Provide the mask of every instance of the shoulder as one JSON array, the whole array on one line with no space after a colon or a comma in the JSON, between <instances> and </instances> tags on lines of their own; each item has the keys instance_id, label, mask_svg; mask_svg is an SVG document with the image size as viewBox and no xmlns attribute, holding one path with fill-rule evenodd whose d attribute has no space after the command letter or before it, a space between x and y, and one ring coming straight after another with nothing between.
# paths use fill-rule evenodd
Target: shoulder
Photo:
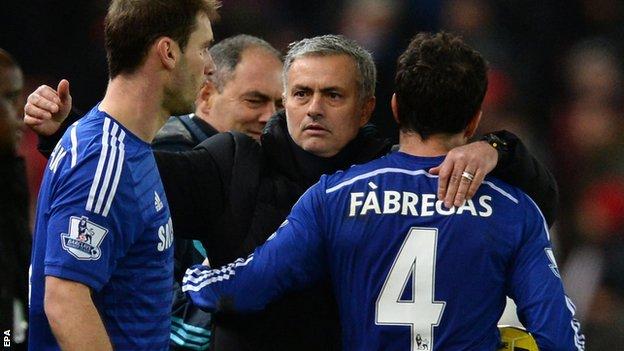
<instances>
[{"instance_id":1,"label":"shoulder","mask_svg":"<svg viewBox=\"0 0 624 351\"><path fill-rule=\"evenodd\" d=\"M192 149L196 144L196 143L191 133L178 116L172 116L158 132L152 144L155 149L170 150L180 151Z\"/></svg>"},{"instance_id":2,"label":"shoulder","mask_svg":"<svg viewBox=\"0 0 624 351\"><path fill-rule=\"evenodd\" d=\"M326 187L326 192L331 193L371 177L381 173L387 172L392 170L389 166L386 156L384 156L364 164L354 165L343 171L338 171L332 175L324 176L324 184Z\"/></svg>"},{"instance_id":3,"label":"shoulder","mask_svg":"<svg viewBox=\"0 0 624 351\"><path fill-rule=\"evenodd\" d=\"M539 224L546 223L545 218L538 206L528 195L519 188L511 185L495 177L487 176L475 197L483 196L485 194L490 195L492 199L492 203L504 210L500 212L507 220L519 223Z\"/></svg>"},{"instance_id":4,"label":"shoulder","mask_svg":"<svg viewBox=\"0 0 624 351\"><path fill-rule=\"evenodd\" d=\"M124 197L126 201L135 199L134 189L136 184L135 180L141 178L139 173L153 171L155 166L151 152L147 144L141 145L137 138L129 133L114 120L104 115L94 115L93 111L70 127L52 154L48 166L52 172L58 172L58 190L57 197L86 202L85 207L87 211L106 216L116 198Z\"/></svg>"}]
</instances>

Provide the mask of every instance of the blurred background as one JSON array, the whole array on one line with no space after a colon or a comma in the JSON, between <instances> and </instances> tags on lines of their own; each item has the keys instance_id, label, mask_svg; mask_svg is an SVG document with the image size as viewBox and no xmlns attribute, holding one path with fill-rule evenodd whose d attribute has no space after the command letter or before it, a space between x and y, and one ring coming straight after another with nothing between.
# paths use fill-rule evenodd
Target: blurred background
<instances>
[{"instance_id":1,"label":"blurred background","mask_svg":"<svg viewBox=\"0 0 624 351\"><path fill-rule=\"evenodd\" d=\"M518 134L555 174L560 186L560 211L552 236L567 292L576 304L578 316L583 324L589 350L615 350L624 348L624 220L624 104L622 53L624 43L624 2L616 0L338 0L297 1L275 0L222 0L221 21L214 26L216 41L241 32L262 37L282 51L295 39L327 33L341 33L357 41L373 53L378 67L377 106L373 120L385 135L396 140L397 134L389 109L395 60L416 32L445 30L460 34L490 62L489 89L484 105L482 132L506 129ZM1 0L0 5L0 47L12 53L21 65L25 75L24 98L40 84L55 85L62 78L69 78L75 106L86 111L103 96L107 75L102 29L108 0ZM32 205L35 201L45 160L36 152L36 137L27 131L19 151L26 157Z\"/></svg>"}]
</instances>

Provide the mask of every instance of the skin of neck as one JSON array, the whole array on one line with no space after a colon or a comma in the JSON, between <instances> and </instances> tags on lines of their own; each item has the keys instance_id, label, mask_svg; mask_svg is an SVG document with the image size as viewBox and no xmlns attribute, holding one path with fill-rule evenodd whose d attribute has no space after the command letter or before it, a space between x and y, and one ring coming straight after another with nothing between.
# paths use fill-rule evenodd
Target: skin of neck
<instances>
[{"instance_id":1,"label":"skin of neck","mask_svg":"<svg viewBox=\"0 0 624 351\"><path fill-rule=\"evenodd\" d=\"M399 151L412 155L418 156L429 157L441 156L446 154L453 148L464 145L468 142L468 138L464 132L452 135L444 134L438 134L429 136L427 139L423 139L417 132L405 132L401 131L399 138Z\"/></svg>"},{"instance_id":2,"label":"skin of neck","mask_svg":"<svg viewBox=\"0 0 624 351\"><path fill-rule=\"evenodd\" d=\"M165 123L170 115L169 111L163 106L165 85L170 73L160 65L159 58L149 54L145 63L132 73L122 73L110 80L104 98L98 108L113 117L127 129L147 143L151 143L157 132Z\"/></svg>"}]
</instances>

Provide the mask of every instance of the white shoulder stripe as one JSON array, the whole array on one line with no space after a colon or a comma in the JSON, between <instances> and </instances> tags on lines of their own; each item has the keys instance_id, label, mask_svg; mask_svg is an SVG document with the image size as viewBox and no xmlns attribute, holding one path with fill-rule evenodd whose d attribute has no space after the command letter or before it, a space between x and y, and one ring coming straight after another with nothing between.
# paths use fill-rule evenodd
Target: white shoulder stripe
<instances>
[{"instance_id":1,"label":"white shoulder stripe","mask_svg":"<svg viewBox=\"0 0 624 351\"><path fill-rule=\"evenodd\" d=\"M126 134L117 124L109 118L105 118L103 126L102 149L95 175L87 203L86 208L89 211L100 214L105 217L107 216L116 193L122 170L125 153L124 139ZM113 169L115 171L113 176Z\"/></svg>"},{"instance_id":2,"label":"white shoulder stripe","mask_svg":"<svg viewBox=\"0 0 624 351\"><path fill-rule=\"evenodd\" d=\"M67 153L66 150L61 147L57 152L53 160L50 165L50 170L55 173L57 170L60 162L66 154Z\"/></svg>"},{"instance_id":3,"label":"white shoulder stripe","mask_svg":"<svg viewBox=\"0 0 624 351\"><path fill-rule=\"evenodd\" d=\"M490 186L490 187L509 199L513 202L517 204L520 202L514 197L510 194L506 192L499 187L493 184L492 182L488 181L484 181L483 184Z\"/></svg>"},{"instance_id":4,"label":"white shoulder stripe","mask_svg":"<svg viewBox=\"0 0 624 351\"><path fill-rule=\"evenodd\" d=\"M120 178L123 166L123 163L125 155L125 148L123 143L126 133L122 130L120 134L119 141L119 156L117 160L116 172L115 175L111 191L106 202L106 205L102 214L105 218L107 216L114 198Z\"/></svg>"},{"instance_id":5,"label":"white shoulder stripe","mask_svg":"<svg viewBox=\"0 0 624 351\"><path fill-rule=\"evenodd\" d=\"M103 168L106 161L107 154L108 150L108 141L109 133L110 119L105 117L103 125L102 147L95 175L90 191L85 209L88 211L93 211L93 204L97 192L98 186Z\"/></svg>"},{"instance_id":6,"label":"white shoulder stripe","mask_svg":"<svg viewBox=\"0 0 624 351\"><path fill-rule=\"evenodd\" d=\"M430 178L438 178L438 176L431 174L424 170L409 170L397 168L381 168L355 177L351 179L342 182L330 188L326 189L326 193L331 193L336 191L344 187L352 184L360 180L372 177L380 174L391 173L399 173L416 176L417 175L422 175L426 176ZM506 192L499 187L488 181L484 181L483 183L489 186L493 189L509 199L514 203L518 204L518 200L510 194Z\"/></svg>"},{"instance_id":7,"label":"white shoulder stripe","mask_svg":"<svg viewBox=\"0 0 624 351\"><path fill-rule=\"evenodd\" d=\"M117 139L116 135L119 130L119 126L114 122L110 135L110 144L109 142L110 153L108 157L104 179L98 195L94 213L100 213L104 202L106 193L110 185L112 171L115 164L117 152Z\"/></svg>"},{"instance_id":8,"label":"white shoulder stripe","mask_svg":"<svg viewBox=\"0 0 624 351\"><path fill-rule=\"evenodd\" d=\"M401 173L409 175L424 175L433 178L438 177L430 174L424 170L409 170L397 168L381 168L355 177L351 179L345 181L333 187L326 189L326 193L331 193L336 191L344 187L352 184L360 180L375 176L376 175L387 173Z\"/></svg>"},{"instance_id":9,"label":"white shoulder stripe","mask_svg":"<svg viewBox=\"0 0 624 351\"><path fill-rule=\"evenodd\" d=\"M548 227L547 222L541 210L537 204L531 199L531 197L525 194L524 194L526 198L530 201L537 210L541 217L543 224L545 232L546 232L548 241L550 242L551 239Z\"/></svg>"},{"instance_id":10,"label":"white shoulder stripe","mask_svg":"<svg viewBox=\"0 0 624 351\"><path fill-rule=\"evenodd\" d=\"M71 168L72 168L76 165L77 159L77 150L78 146L77 137L77 132L76 127L77 129L77 123L74 123L73 128L71 131L71 144L72 142L71 149L71 158L72 156L71 163Z\"/></svg>"}]
</instances>

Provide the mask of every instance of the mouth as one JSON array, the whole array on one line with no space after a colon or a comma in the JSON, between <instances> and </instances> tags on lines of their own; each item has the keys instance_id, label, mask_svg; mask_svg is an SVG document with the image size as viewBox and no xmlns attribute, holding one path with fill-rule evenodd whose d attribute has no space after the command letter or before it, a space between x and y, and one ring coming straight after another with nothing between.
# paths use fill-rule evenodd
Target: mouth
<instances>
[{"instance_id":1,"label":"mouth","mask_svg":"<svg viewBox=\"0 0 624 351\"><path fill-rule=\"evenodd\" d=\"M305 126L303 130L304 132L308 132L314 134L321 134L330 133L330 131L321 125L316 123L312 123L306 126Z\"/></svg>"}]
</instances>

